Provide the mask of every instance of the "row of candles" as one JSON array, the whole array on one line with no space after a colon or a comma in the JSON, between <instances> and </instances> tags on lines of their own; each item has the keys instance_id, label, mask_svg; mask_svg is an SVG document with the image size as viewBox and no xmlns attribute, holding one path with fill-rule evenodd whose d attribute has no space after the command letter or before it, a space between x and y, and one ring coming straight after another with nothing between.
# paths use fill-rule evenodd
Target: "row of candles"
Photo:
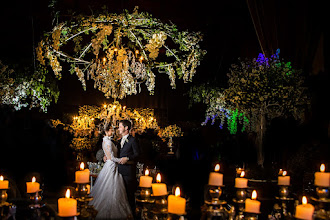
<instances>
[{"instance_id":1,"label":"row of candles","mask_svg":"<svg viewBox=\"0 0 330 220\"><path fill-rule=\"evenodd\" d=\"M161 182L161 176L159 172L156 177L156 183L153 183L153 178L149 174L148 168L147 170L146 168L145 175L140 177L139 187L148 188L152 188L153 196L165 196L168 194L166 184ZM59 216L73 216L77 215L77 200L70 197L70 191L69 188L66 192L65 198L58 198L58 208ZM168 212L179 215L183 215L185 212L186 202L185 198L180 197L180 189L178 186L175 191L175 195L168 195ZM302 201L303 204L296 207L296 218L306 219L310 219L314 211L314 205L307 203L307 199L304 195ZM320 167L320 172L315 173L314 185L324 187L330 187L330 173L325 171L325 166L323 163ZM245 211L252 213L260 213L260 207L261 203L257 199L257 193L254 189L251 199L245 199ZM220 166L218 163L215 167L214 172L210 172L208 184L212 186L216 186L220 187L223 186L223 174L219 172L220 170ZM89 183L90 174L89 169L84 169L84 163L81 163L80 170L75 172L75 183ZM248 179L244 177L245 173L243 170L239 173L240 177L235 178L235 188L248 188ZM40 191L40 184L37 182L35 177L33 177L31 182L26 182L27 193L34 193ZM290 176L288 176L286 171L280 171L278 178L278 185L285 186L290 186ZM9 185L9 181L0 176L0 189L8 189Z\"/></svg>"}]
</instances>

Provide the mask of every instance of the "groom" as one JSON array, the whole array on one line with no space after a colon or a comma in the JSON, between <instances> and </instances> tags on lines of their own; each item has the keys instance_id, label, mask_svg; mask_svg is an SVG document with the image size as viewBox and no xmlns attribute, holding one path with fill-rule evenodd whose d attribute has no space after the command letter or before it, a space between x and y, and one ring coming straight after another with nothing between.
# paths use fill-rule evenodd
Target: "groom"
<instances>
[{"instance_id":1,"label":"groom","mask_svg":"<svg viewBox=\"0 0 330 220\"><path fill-rule=\"evenodd\" d=\"M120 120L118 130L122 138L119 140L119 144L118 149L120 161L118 167L119 172L123 177L126 189L128 200L131 207L133 216L135 216L135 192L137 187L136 172L136 161L139 154L139 149L136 141L134 137L129 134L131 127L131 122L127 120Z\"/></svg>"}]
</instances>

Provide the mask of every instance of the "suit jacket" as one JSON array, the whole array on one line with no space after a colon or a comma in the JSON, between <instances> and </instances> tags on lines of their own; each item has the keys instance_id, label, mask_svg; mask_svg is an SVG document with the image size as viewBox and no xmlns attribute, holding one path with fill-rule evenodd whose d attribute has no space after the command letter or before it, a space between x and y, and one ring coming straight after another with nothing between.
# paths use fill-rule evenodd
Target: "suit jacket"
<instances>
[{"instance_id":1,"label":"suit jacket","mask_svg":"<svg viewBox=\"0 0 330 220\"><path fill-rule=\"evenodd\" d=\"M136 162L139 155L139 148L135 138L133 136L129 135L122 148L121 147L120 142L121 144L121 139L119 140L118 149L119 157L128 157L129 159L129 161L125 164L119 164L118 166L118 172L124 176L130 176L133 178L135 178L136 172Z\"/></svg>"}]
</instances>

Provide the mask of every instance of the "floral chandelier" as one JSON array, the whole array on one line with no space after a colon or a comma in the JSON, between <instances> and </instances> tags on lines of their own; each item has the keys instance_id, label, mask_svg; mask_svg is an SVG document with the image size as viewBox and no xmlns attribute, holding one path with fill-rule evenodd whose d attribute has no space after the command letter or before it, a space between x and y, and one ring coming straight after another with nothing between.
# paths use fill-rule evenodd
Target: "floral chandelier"
<instances>
[{"instance_id":1,"label":"floral chandelier","mask_svg":"<svg viewBox=\"0 0 330 220\"><path fill-rule=\"evenodd\" d=\"M202 58L206 52L200 48L199 42L203 39L200 33L190 33L187 31L178 31L177 27L173 24L166 24L146 13L138 13L137 7L132 14L126 12L118 15L114 14L101 15L97 17L86 17L80 16L75 20L56 25L50 33L45 34L45 38L39 42L37 49L37 58L41 64L46 65L46 59L57 77L61 79L62 65L63 62L69 63L71 68L70 70L71 74L76 73L84 89L86 89L86 80L90 79L94 80L94 88L102 91L107 98L117 98L121 99L129 95L137 94L140 89L140 85L144 83L151 95L154 92L156 72L165 72L168 74L172 88L176 87L176 77L182 78L186 82L191 81ZM160 55L160 51L166 51L165 56ZM175 45L174 49L168 45Z\"/></svg>"}]
</instances>

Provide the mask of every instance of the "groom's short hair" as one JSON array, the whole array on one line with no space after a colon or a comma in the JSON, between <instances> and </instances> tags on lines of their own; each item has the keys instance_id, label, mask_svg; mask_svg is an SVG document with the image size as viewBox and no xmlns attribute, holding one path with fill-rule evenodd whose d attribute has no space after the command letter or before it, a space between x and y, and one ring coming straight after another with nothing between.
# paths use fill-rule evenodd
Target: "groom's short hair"
<instances>
[{"instance_id":1,"label":"groom's short hair","mask_svg":"<svg viewBox=\"0 0 330 220\"><path fill-rule=\"evenodd\" d=\"M120 120L119 123L123 123L122 124L125 128L127 125L128 129L129 130L130 130L132 125L131 126L131 122L129 120L123 119L125 120Z\"/></svg>"}]
</instances>

